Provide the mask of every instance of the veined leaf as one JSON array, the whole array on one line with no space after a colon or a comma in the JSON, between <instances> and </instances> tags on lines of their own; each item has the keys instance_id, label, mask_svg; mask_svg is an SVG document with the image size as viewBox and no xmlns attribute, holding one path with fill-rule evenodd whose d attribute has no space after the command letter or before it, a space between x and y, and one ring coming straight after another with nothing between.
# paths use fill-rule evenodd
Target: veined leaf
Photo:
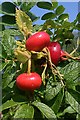
<instances>
[{"instance_id":1,"label":"veined leaf","mask_svg":"<svg viewBox=\"0 0 80 120\"><path fill-rule=\"evenodd\" d=\"M14 76L15 76L16 72L16 66L13 65L15 64L10 62L12 62L11 60L8 64L8 66L6 68L2 77L2 87L4 90L5 86L6 88L8 84L12 81Z\"/></svg>"},{"instance_id":2,"label":"veined leaf","mask_svg":"<svg viewBox=\"0 0 80 120\"><path fill-rule=\"evenodd\" d=\"M2 46L3 44L4 49L6 52L8 56L14 55L13 54L15 47L16 49L16 44L15 39L11 36L9 35L5 32L3 35L2 42Z\"/></svg>"},{"instance_id":3,"label":"veined leaf","mask_svg":"<svg viewBox=\"0 0 80 120\"><path fill-rule=\"evenodd\" d=\"M73 72L75 70L77 74L76 76L75 77L79 77L77 75L79 75L80 69L80 62L79 62L73 61L75 62L72 62L68 64L63 68L61 69L61 73L65 75L63 76L66 76L67 78L67 74L69 78L70 71L71 72ZM72 78L76 79L74 77Z\"/></svg>"},{"instance_id":4,"label":"veined leaf","mask_svg":"<svg viewBox=\"0 0 80 120\"><path fill-rule=\"evenodd\" d=\"M32 22L29 16L24 12L20 10L16 10L16 22L20 30L23 34L24 35L26 36L31 33L32 29Z\"/></svg>"},{"instance_id":5,"label":"veined leaf","mask_svg":"<svg viewBox=\"0 0 80 120\"><path fill-rule=\"evenodd\" d=\"M20 31L19 30L11 29L6 29L2 32L3 36L5 34L11 36L15 36L22 35Z\"/></svg>"},{"instance_id":6,"label":"veined leaf","mask_svg":"<svg viewBox=\"0 0 80 120\"><path fill-rule=\"evenodd\" d=\"M15 73L11 74L6 76L8 77L4 78L3 77L2 86L3 89L8 86L8 85L12 80L15 75Z\"/></svg>"},{"instance_id":7,"label":"veined leaf","mask_svg":"<svg viewBox=\"0 0 80 120\"><path fill-rule=\"evenodd\" d=\"M80 109L80 105L76 100L70 93L66 91L65 96L66 96L66 100L77 113L79 113Z\"/></svg>"},{"instance_id":8,"label":"veined leaf","mask_svg":"<svg viewBox=\"0 0 80 120\"><path fill-rule=\"evenodd\" d=\"M80 104L80 98L79 100L80 96L80 93L77 91L72 89L68 89L68 92L74 97L76 101Z\"/></svg>"},{"instance_id":9,"label":"veined leaf","mask_svg":"<svg viewBox=\"0 0 80 120\"><path fill-rule=\"evenodd\" d=\"M64 95L64 89L61 89L61 90L58 94L54 103L51 108L52 108L56 115L61 105Z\"/></svg>"},{"instance_id":10,"label":"veined leaf","mask_svg":"<svg viewBox=\"0 0 80 120\"><path fill-rule=\"evenodd\" d=\"M5 50L1 41L0 42L0 59L3 59L1 58L5 59L6 58L7 60L7 54ZM4 54L3 55L3 53L4 53Z\"/></svg>"},{"instance_id":11,"label":"veined leaf","mask_svg":"<svg viewBox=\"0 0 80 120\"><path fill-rule=\"evenodd\" d=\"M0 106L0 111L2 107L2 112L4 110L13 107L20 104L22 104L26 102L16 102L11 99L11 100L6 101L2 106ZM1 111L0 112L1 112Z\"/></svg>"},{"instance_id":12,"label":"veined leaf","mask_svg":"<svg viewBox=\"0 0 80 120\"><path fill-rule=\"evenodd\" d=\"M61 83L57 83L56 87L51 87L46 89L45 96L46 100L48 100L48 101L52 99L58 94L62 87Z\"/></svg>"},{"instance_id":13,"label":"veined leaf","mask_svg":"<svg viewBox=\"0 0 80 120\"><path fill-rule=\"evenodd\" d=\"M61 4L60 6L58 6L55 12L56 12L56 15L59 15L63 13L65 9Z\"/></svg>"},{"instance_id":14,"label":"veined leaf","mask_svg":"<svg viewBox=\"0 0 80 120\"><path fill-rule=\"evenodd\" d=\"M66 107L68 108L65 108L63 112L57 114L57 116L62 116L66 114L67 113L73 114L77 112L70 106Z\"/></svg>"},{"instance_id":15,"label":"veined leaf","mask_svg":"<svg viewBox=\"0 0 80 120\"><path fill-rule=\"evenodd\" d=\"M76 111L70 106L66 108L63 112L63 114L68 113L75 113Z\"/></svg>"},{"instance_id":16,"label":"veined leaf","mask_svg":"<svg viewBox=\"0 0 80 120\"><path fill-rule=\"evenodd\" d=\"M44 104L40 102L34 101L36 102L31 103L38 108L46 118L50 118L48 119L52 118L56 120L56 116L54 112L51 108Z\"/></svg>"},{"instance_id":17,"label":"veined leaf","mask_svg":"<svg viewBox=\"0 0 80 120\"><path fill-rule=\"evenodd\" d=\"M9 62L1 62L0 60L0 71L1 71L7 66Z\"/></svg>"},{"instance_id":18,"label":"veined leaf","mask_svg":"<svg viewBox=\"0 0 80 120\"><path fill-rule=\"evenodd\" d=\"M17 110L14 116L14 118L28 118L26 119L30 118L33 118L34 114L34 110L33 106L30 106L26 104L24 104L20 106Z\"/></svg>"},{"instance_id":19,"label":"veined leaf","mask_svg":"<svg viewBox=\"0 0 80 120\"><path fill-rule=\"evenodd\" d=\"M61 70L62 75L63 74L65 79L68 86L73 87L72 82L74 85L74 80L76 80L80 75L80 62L74 62L76 61L72 62L67 65L63 68Z\"/></svg>"},{"instance_id":20,"label":"veined leaf","mask_svg":"<svg viewBox=\"0 0 80 120\"><path fill-rule=\"evenodd\" d=\"M80 87L80 76L74 81L75 85L79 85Z\"/></svg>"}]
</instances>

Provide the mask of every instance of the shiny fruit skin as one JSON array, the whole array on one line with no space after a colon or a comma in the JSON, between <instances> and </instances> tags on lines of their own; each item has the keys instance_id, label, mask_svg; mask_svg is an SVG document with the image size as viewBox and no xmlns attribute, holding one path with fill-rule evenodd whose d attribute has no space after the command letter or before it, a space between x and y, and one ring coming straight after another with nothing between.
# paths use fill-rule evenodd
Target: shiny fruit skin
<instances>
[{"instance_id":1,"label":"shiny fruit skin","mask_svg":"<svg viewBox=\"0 0 80 120\"><path fill-rule=\"evenodd\" d=\"M61 51L61 47L59 43L57 42L50 42L50 44L48 46L49 52L50 50L51 61L56 65L58 65L60 59Z\"/></svg>"},{"instance_id":2,"label":"shiny fruit skin","mask_svg":"<svg viewBox=\"0 0 80 120\"><path fill-rule=\"evenodd\" d=\"M36 51L36 52L40 51L49 44L50 40L50 38L49 34L43 31L39 32L38 32L29 37L26 41L26 46L27 50L32 51Z\"/></svg>"},{"instance_id":3,"label":"shiny fruit skin","mask_svg":"<svg viewBox=\"0 0 80 120\"><path fill-rule=\"evenodd\" d=\"M33 73L24 73L19 75L16 79L16 84L19 89L24 90L34 91L34 90L39 88L40 87L42 83L42 79L41 79L40 75L35 72L31 72Z\"/></svg>"}]
</instances>

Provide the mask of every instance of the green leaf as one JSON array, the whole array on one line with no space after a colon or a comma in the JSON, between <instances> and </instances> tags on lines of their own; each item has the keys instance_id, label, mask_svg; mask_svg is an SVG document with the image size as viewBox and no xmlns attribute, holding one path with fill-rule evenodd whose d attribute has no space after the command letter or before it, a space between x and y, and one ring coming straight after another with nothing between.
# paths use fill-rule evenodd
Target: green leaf
<instances>
[{"instance_id":1,"label":"green leaf","mask_svg":"<svg viewBox=\"0 0 80 120\"><path fill-rule=\"evenodd\" d=\"M44 20L48 19L52 19L56 17L56 14L52 12L47 12L49 13L44 14L41 19Z\"/></svg>"},{"instance_id":2,"label":"green leaf","mask_svg":"<svg viewBox=\"0 0 80 120\"><path fill-rule=\"evenodd\" d=\"M56 116L54 112L51 108L44 104L40 102L34 101L36 102L31 103L38 108L46 118L50 119L51 118L56 119Z\"/></svg>"},{"instance_id":3,"label":"green leaf","mask_svg":"<svg viewBox=\"0 0 80 120\"><path fill-rule=\"evenodd\" d=\"M4 62L0 62L0 71L1 71L7 66L9 62L5 62L4 64Z\"/></svg>"},{"instance_id":4,"label":"green leaf","mask_svg":"<svg viewBox=\"0 0 80 120\"><path fill-rule=\"evenodd\" d=\"M76 80L80 75L80 62L74 62L76 61L72 62L68 64L63 68L62 67L61 72L64 76L64 78L68 87L70 87L70 88L74 86L75 84L74 85L74 80Z\"/></svg>"},{"instance_id":5,"label":"green leaf","mask_svg":"<svg viewBox=\"0 0 80 120\"><path fill-rule=\"evenodd\" d=\"M31 33L32 29L32 22L29 16L24 12L20 10L16 10L16 22L19 28L23 35L27 36L27 35Z\"/></svg>"},{"instance_id":6,"label":"green leaf","mask_svg":"<svg viewBox=\"0 0 80 120\"><path fill-rule=\"evenodd\" d=\"M23 91L20 91L15 84L12 89L10 87L12 86L9 87L10 84L14 82L12 81L8 86L8 87L6 87L3 91L3 95L2 100L3 104L12 99L13 101L18 103L18 104L22 103L26 103L30 101L28 99L27 101L26 95L25 97L23 93L22 95ZM13 91L13 92L12 93L12 91Z\"/></svg>"},{"instance_id":7,"label":"green leaf","mask_svg":"<svg viewBox=\"0 0 80 120\"><path fill-rule=\"evenodd\" d=\"M14 38L14 37L11 36L5 32L3 35L2 42L2 46L3 44L4 49L6 52L8 56L9 56L13 55L14 51L14 50L16 47L16 42Z\"/></svg>"},{"instance_id":8,"label":"green leaf","mask_svg":"<svg viewBox=\"0 0 80 120\"><path fill-rule=\"evenodd\" d=\"M70 104L73 109L78 113L79 113L79 111L80 105L70 93L66 91L65 93L66 99L66 100L68 103L69 104Z\"/></svg>"},{"instance_id":9,"label":"green leaf","mask_svg":"<svg viewBox=\"0 0 80 120\"><path fill-rule=\"evenodd\" d=\"M31 11L27 12L27 14L31 19L33 22L39 19L41 17L38 17L31 12L29 12Z\"/></svg>"},{"instance_id":10,"label":"green leaf","mask_svg":"<svg viewBox=\"0 0 80 120\"><path fill-rule=\"evenodd\" d=\"M2 107L2 112L4 110L15 106L18 105L25 103L26 102L16 102L11 99L11 100L6 101L1 107L0 105L0 112Z\"/></svg>"},{"instance_id":11,"label":"green leaf","mask_svg":"<svg viewBox=\"0 0 80 120\"><path fill-rule=\"evenodd\" d=\"M3 2L0 6L0 13L3 13L7 15L14 15L15 13L15 9L16 7L13 3L9 2Z\"/></svg>"},{"instance_id":12,"label":"green leaf","mask_svg":"<svg viewBox=\"0 0 80 120\"><path fill-rule=\"evenodd\" d=\"M51 28L55 28L56 25L54 21L52 20L47 20L43 25L42 30L45 30Z\"/></svg>"},{"instance_id":13,"label":"green leaf","mask_svg":"<svg viewBox=\"0 0 80 120\"><path fill-rule=\"evenodd\" d=\"M0 59L3 59L1 58L5 59L6 58L7 60L7 55L5 50L0 40Z\"/></svg>"},{"instance_id":14,"label":"green leaf","mask_svg":"<svg viewBox=\"0 0 80 120\"><path fill-rule=\"evenodd\" d=\"M25 12L29 12L29 11L35 4L35 2L23 2L20 7L21 10Z\"/></svg>"},{"instance_id":15,"label":"green leaf","mask_svg":"<svg viewBox=\"0 0 80 120\"><path fill-rule=\"evenodd\" d=\"M17 36L22 35L20 31L19 30L11 29L5 29L2 33L3 35L6 34L10 36Z\"/></svg>"},{"instance_id":16,"label":"green leaf","mask_svg":"<svg viewBox=\"0 0 80 120\"><path fill-rule=\"evenodd\" d=\"M67 30L69 28L66 28L66 30L67 31L63 32L63 35L64 39L73 39L74 37L73 33L69 30ZM74 44L69 44L66 46L67 52L72 52L72 50L73 50L71 46ZM68 47L68 45L69 45L69 46Z\"/></svg>"},{"instance_id":17,"label":"green leaf","mask_svg":"<svg viewBox=\"0 0 80 120\"><path fill-rule=\"evenodd\" d=\"M70 114L77 112L70 106L66 108L63 112L63 114L67 113L71 113Z\"/></svg>"},{"instance_id":18,"label":"green leaf","mask_svg":"<svg viewBox=\"0 0 80 120\"><path fill-rule=\"evenodd\" d=\"M74 81L75 85L79 85L80 87L80 76Z\"/></svg>"},{"instance_id":19,"label":"green leaf","mask_svg":"<svg viewBox=\"0 0 80 120\"><path fill-rule=\"evenodd\" d=\"M32 30L33 34L34 33L42 29L43 26L41 25L34 25L33 29Z\"/></svg>"},{"instance_id":20,"label":"green leaf","mask_svg":"<svg viewBox=\"0 0 80 120\"><path fill-rule=\"evenodd\" d=\"M32 21L34 21L40 18L38 17L31 12L30 9L34 6L35 6L36 3L34 2L23 2L25 3L21 4L20 9L25 12L26 12L29 17L30 17Z\"/></svg>"},{"instance_id":21,"label":"green leaf","mask_svg":"<svg viewBox=\"0 0 80 120\"><path fill-rule=\"evenodd\" d=\"M33 118L34 116L34 108L33 107L26 104L24 104L20 106L17 110L14 116L14 118L28 118L26 119L30 118Z\"/></svg>"},{"instance_id":22,"label":"green leaf","mask_svg":"<svg viewBox=\"0 0 80 120\"><path fill-rule=\"evenodd\" d=\"M80 31L80 23L78 23L75 28Z\"/></svg>"},{"instance_id":23,"label":"green leaf","mask_svg":"<svg viewBox=\"0 0 80 120\"><path fill-rule=\"evenodd\" d=\"M4 48L2 43L1 42L0 40L0 59L3 59L1 58L5 59L6 58L7 60L7 54Z\"/></svg>"},{"instance_id":24,"label":"green leaf","mask_svg":"<svg viewBox=\"0 0 80 120\"><path fill-rule=\"evenodd\" d=\"M8 85L9 88L13 88L15 84L15 81L13 81L9 84Z\"/></svg>"},{"instance_id":25,"label":"green leaf","mask_svg":"<svg viewBox=\"0 0 80 120\"><path fill-rule=\"evenodd\" d=\"M66 29L68 29L73 26L72 25L70 22L66 21L65 20L62 24L62 27Z\"/></svg>"},{"instance_id":26,"label":"green leaf","mask_svg":"<svg viewBox=\"0 0 80 120\"><path fill-rule=\"evenodd\" d=\"M80 11L77 15L77 19L79 23L80 20Z\"/></svg>"},{"instance_id":27,"label":"green leaf","mask_svg":"<svg viewBox=\"0 0 80 120\"><path fill-rule=\"evenodd\" d=\"M57 114L58 117L66 115L66 113L73 114L77 112L70 106L67 106L69 107L65 108L63 112Z\"/></svg>"},{"instance_id":28,"label":"green leaf","mask_svg":"<svg viewBox=\"0 0 80 120\"><path fill-rule=\"evenodd\" d=\"M65 9L63 6L64 5L61 5L57 7L56 12L55 10L56 15L59 15L63 13Z\"/></svg>"},{"instance_id":29,"label":"green leaf","mask_svg":"<svg viewBox=\"0 0 80 120\"><path fill-rule=\"evenodd\" d=\"M1 31L5 30L5 26L0 24L0 31ZM0 36L1 38L1 34Z\"/></svg>"},{"instance_id":30,"label":"green leaf","mask_svg":"<svg viewBox=\"0 0 80 120\"><path fill-rule=\"evenodd\" d=\"M66 12L65 14L61 14L58 18L60 20L64 20L65 21L69 19L69 16Z\"/></svg>"},{"instance_id":31,"label":"green leaf","mask_svg":"<svg viewBox=\"0 0 80 120\"><path fill-rule=\"evenodd\" d=\"M58 2L56 1L52 1L52 6L51 10L53 10L58 6Z\"/></svg>"},{"instance_id":32,"label":"green leaf","mask_svg":"<svg viewBox=\"0 0 80 120\"><path fill-rule=\"evenodd\" d=\"M76 120L80 120L80 114L77 114L76 119Z\"/></svg>"},{"instance_id":33,"label":"green leaf","mask_svg":"<svg viewBox=\"0 0 80 120\"><path fill-rule=\"evenodd\" d=\"M80 98L79 100L80 96L80 93L77 91L72 89L68 89L68 92L74 97L76 101L80 104Z\"/></svg>"},{"instance_id":34,"label":"green leaf","mask_svg":"<svg viewBox=\"0 0 80 120\"><path fill-rule=\"evenodd\" d=\"M15 17L15 16L4 15L0 17L0 24L5 25L11 25L12 26L16 24Z\"/></svg>"},{"instance_id":35,"label":"green leaf","mask_svg":"<svg viewBox=\"0 0 80 120\"><path fill-rule=\"evenodd\" d=\"M47 2L41 1L43 2L38 2L37 5L39 8L47 9L50 10L52 6L53 5L49 2Z\"/></svg>"},{"instance_id":36,"label":"green leaf","mask_svg":"<svg viewBox=\"0 0 80 120\"><path fill-rule=\"evenodd\" d=\"M57 83L56 87L51 87L51 85L48 89L48 86L45 93L45 99L49 101L50 100L54 98L59 92L61 89L62 88L61 83Z\"/></svg>"},{"instance_id":37,"label":"green leaf","mask_svg":"<svg viewBox=\"0 0 80 120\"><path fill-rule=\"evenodd\" d=\"M15 76L16 72L16 68L15 70L16 65L14 68L13 63L12 65L10 61L8 65L6 68L2 77L2 87L4 90L5 86L6 88L8 84L12 81L14 76Z\"/></svg>"},{"instance_id":38,"label":"green leaf","mask_svg":"<svg viewBox=\"0 0 80 120\"><path fill-rule=\"evenodd\" d=\"M54 103L51 108L52 108L56 115L58 111L61 106L62 101L64 96L64 89L61 89L61 90L58 94L56 98Z\"/></svg>"},{"instance_id":39,"label":"green leaf","mask_svg":"<svg viewBox=\"0 0 80 120\"><path fill-rule=\"evenodd\" d=\"M8 85L12 80L15 75L15 73L13 73L9 75L8 73L7 77L2 79L3 80L2 83L2 87L3 89L7 87Z\"/></svg>"}]
</instances>

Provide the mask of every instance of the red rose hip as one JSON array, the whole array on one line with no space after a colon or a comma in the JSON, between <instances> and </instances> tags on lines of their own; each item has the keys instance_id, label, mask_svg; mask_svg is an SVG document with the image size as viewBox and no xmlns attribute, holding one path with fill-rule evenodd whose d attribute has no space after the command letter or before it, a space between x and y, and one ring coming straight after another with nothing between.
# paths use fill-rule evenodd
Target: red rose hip
<instances>
[{"instance_id":1,"label":"red rose hip","mask_svg":"<svg viewBox=\"0 0 80 120\"><path fill-rule=\"evenodd\" d=\"M50 38L49 34L43 31L39 32L38 32L29 37L26 41L26 46L27 50L32 51L40 51L49 44L50 40Z\"/></svg>"},{"instance_id":2,"label":"red rose hip","mask_svg":"<svg viewBox=\"0 0 80 120\"><path fill-rule=\"evenodd\" d=\"M57 42L50 42L50 44L48 46L49 51L50 51L51 60L56 66L59 62L61 53L61 47L59 43Z\"/></svg>"},{"instance_id":3,"label":"red rose hip","mask_svg":"<svg viewBox=\"0 0 80 120\"><path fill-rule=\"evenodd\" d=\"M40 75L35 72L31 73L24 73L19 75L16 79L16 84L18 87L19 88L22 90L27 90L32 91L39 88L40 87L42 83L42 79L41 79Z\"/></svg>"}]
</instances>

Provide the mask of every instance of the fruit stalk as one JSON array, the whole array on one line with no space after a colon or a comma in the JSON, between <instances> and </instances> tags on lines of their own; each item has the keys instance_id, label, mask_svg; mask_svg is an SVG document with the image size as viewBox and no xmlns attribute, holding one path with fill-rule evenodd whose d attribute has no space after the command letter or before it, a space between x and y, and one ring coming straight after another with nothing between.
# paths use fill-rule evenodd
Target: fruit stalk
<instances>
[{"instance_id":1,"label":"fruit stalk","mask_svg":"<svg viewBox=\"0 0 80 120\"><path fill-rule=\"evenodd\" d=\"M28 69L27 73L29 74L31 71L31 58L29 58L28 63Z\"/></svg>"},{"instance_id":2,"label":"fruit stalk","mask_svg":"<svg viewBox=\"0 0 80 120\"><path fill-rule=\"evenodd\" d=\"M80 60L80 57L74 57L70 54L65 51L64 52L66 57L76 60Z\"/></svg>"}]
</instances>

